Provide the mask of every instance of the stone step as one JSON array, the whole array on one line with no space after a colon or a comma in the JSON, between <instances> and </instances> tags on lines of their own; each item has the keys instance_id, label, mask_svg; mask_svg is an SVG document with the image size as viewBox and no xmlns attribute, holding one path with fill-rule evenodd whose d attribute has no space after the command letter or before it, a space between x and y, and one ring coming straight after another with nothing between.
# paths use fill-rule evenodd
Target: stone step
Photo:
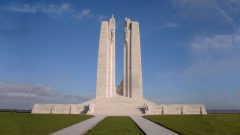
<instances>
[{"instance_id":1,"label":"stone step","mask_svg":"<svg viewBox=\"0 0 240 135\"><path fill-rule=\"evenodd\" d=\"M102 114L106 114L106 112L109 112L109 114L107 113L109 115L131 115L129 114L134 115L142 115L142 113L139 109L142 105L142 104L127 102L123 102L119 100L114 100L116 101L111 100L111 101L97 102L94 104L94 114L100 115Z\"/></svg>"}]
</instances>

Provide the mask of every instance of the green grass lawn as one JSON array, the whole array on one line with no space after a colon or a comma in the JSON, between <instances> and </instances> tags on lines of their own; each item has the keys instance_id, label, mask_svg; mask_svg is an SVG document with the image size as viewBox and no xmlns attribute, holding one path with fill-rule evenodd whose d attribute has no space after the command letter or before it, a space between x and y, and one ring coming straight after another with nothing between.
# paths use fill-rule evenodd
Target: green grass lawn
<instances>
[{"instance_id":1,"label":"green grass lawn","mask_svg":"<svg viewBox=\"0 0 240 135\"><path fill-rule=\"evenodd\" d=\"M143 135L142 131L140 130L132 120L130 117L124 116L111 116L107 117L102 121L98 124L94 128L89 131L88 132L86 135Z\"/></svg>"},{"instance_id":2,"label":"green grass lawn","mask_svg":"<svg viewBox=\"0 0 240 135\"><path fill-rule=\"evenodd\" d=\"M0 113L0 135L48 135L48 134L66 127L78 122L85 120L93 116L81 115L60 115L40 114L21 113L1 112Z\"/></svg>"},{"instance_id":3,"label":"green grass lawn","mask_svg":"<svg viewBox=\"0 0 240 135\"><path fill-rule=\"evenodd\" d=\"M204 116L198 115L177 115L179 116L173 115L167 115L159 116L161 115L153 116L146 116L144 117L154 122L169 128L170 129L184 135L240 135L240 114L210 114L208 115L202 115Z\"/></svg>"}]
</instances>

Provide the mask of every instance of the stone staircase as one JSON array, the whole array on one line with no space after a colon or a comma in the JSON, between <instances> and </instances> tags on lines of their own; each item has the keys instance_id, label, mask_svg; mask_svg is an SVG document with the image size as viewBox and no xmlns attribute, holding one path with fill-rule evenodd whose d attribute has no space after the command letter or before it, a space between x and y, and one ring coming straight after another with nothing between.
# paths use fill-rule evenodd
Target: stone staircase
<instances>
[{"instance_id":1,"label":"stone staircase","mask_svg":"<svg viewBox=\"0 0 240 135\"><path fill-rule=\"evenodd\" d=\"M94 105L94 110L92 114L95 115L112 115L116 116L121 115L121 116L128 115L144 115L144 113L142 109L143 103L145 101L141 100L137 100L126 98L115 97L115 98L96 100L92 102Z\"/></svg>"}]
</instances>

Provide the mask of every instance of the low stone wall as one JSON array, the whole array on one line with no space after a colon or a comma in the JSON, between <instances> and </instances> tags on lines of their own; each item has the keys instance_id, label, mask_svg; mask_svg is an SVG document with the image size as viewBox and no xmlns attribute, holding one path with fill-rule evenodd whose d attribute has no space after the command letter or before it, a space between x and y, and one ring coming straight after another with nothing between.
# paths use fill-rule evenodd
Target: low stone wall
<instances>
[{"instance_id":1,"label":"low stone wall","mask_svg":"<svg viewBox=\"0 0 240 135\"><path fill-rule=\"evenodd\" d=\"M71 112L71 105L65 104L54 104L56 105L52 105L52 109L51 114L70 114Z\"/></svg>"},{"instance_id":2,"label":"low stone wall","mask_svg":"<svg viewBox=\"0 0 240 135\"><path fill-rule=\"evenodd\" d=\"M163 109L163 114L171 114L169 115L173 114L173 115L175 114L176 115L180 114L178 115L183 114L207 114L206 110L204 105L200 104L169 104L167 105L161 105Z\"/></svg>"},{"instance_id":3,"label":"low stone wall","mask_svg":"<svg viewBox=\"0 0 240 135\"><path fill-rule=\"evenodd\" d=\"M35 114L84 114L85 104L36 104L33 106L32 113Z\"/></svg>"},{"instance_id":4,"label":"low stone wall","mask_svg":"<svg viewBox=\"0 0 240 135\"><path fill-rule=\"evenodd\" d=\"M163 105L163 114L182 114L182 106L181 105L177 105L173 104L171 105Z\"/></svg>"},{"instance_id":5,"label":"low stone wall","mask_svg":"<svg viewBox=\"0 0 240 135\"><path fill-rule=\"evenodd\" d=\"M84 114L84 108L85 110L84 106L86 105L78 104L72 104L71 107L70 114Z\"/></svg>"},{"instance_id":6,"label":"low stone wall","mask_svg":"<svg viewBox=\"0 0 240 135\"><path fill-rule=\"evenodd\" d=\"M181 113L186 114L201 114L201 105L184 105L182 106L183 108L183 112Z\"/></svg>"},{"instance_id":7,"label":"low stone wall","mask_svg":"<svg viewBox=\"0 0 240 135\"><path fill-rule=\"evenodd\" d=\"M34 104L32 111L32 113L46 114L50 114L51 113L52 105L53 104Z\"/></svg>"}]
</instances>

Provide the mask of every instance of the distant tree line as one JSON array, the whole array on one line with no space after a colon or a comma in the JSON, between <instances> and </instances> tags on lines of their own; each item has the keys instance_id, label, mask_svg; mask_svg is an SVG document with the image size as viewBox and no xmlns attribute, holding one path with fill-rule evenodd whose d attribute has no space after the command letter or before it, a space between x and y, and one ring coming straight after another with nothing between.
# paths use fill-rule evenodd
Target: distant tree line
<instances>
[{"instance_id":1,"label":"distant tree line","mask_svg":"<svg viewBox=\"0 0 240 135\"><path fill-rule=\"evenodd\" d=\"M9 112L22 113L31 113L31 110L27 110L13 109L0 109L0 112Z\"/></svg>"}]
</instances>

